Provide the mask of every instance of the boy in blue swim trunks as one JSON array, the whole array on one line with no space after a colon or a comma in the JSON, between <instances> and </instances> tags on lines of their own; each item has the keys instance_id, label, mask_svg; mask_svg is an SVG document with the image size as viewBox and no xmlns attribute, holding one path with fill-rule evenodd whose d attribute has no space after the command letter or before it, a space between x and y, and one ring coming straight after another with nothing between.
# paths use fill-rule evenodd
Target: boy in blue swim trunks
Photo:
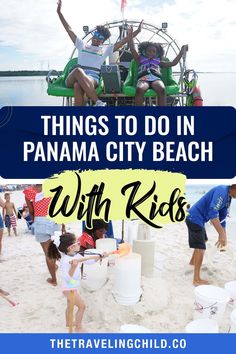
<instances>
[{"instance_id":1,"label":"boy in blue swim trunks","mask_svg":"<svg viewBox=\"0 0 236 354\"><path fill-rule=\"evenodd\" d=\"M95 90L99 83L101 66L104 62L106 58L119 49L128 42L128 37L125 38L113 45L103 45L104 43L111 35L109 29L103 26L97 26L96 30L93 34L91 44L84 42L76 36L67 22L61 12L62 1L60 0L58 2L57 12L62 23L69 36L73 42L78 51L78 64L69 74L66 80L67 87L74 88L75 96L75 106L84 106L84 93L94 102L95 106L104 106L107 104L98 99L98 98ZM135 37L141 30L141 22L139 27L133 34Z\"/></svg>"},{"instance_id":2,"label":"boy in blue swim trunks","mask_svg":"<svg viewBox=\"0 0 236 354\"><path fill-rule=\"evenodd\" d=\"M186 219L186 223L188 228L189 240L189 246L194 249L190 264L194 266L194 272L193 285L197 286L204 284L208 284L208 281L201 279L200 273L206 246L207 236L205 228L205 224L210 220L218 234L218 240L216 243L217 247L221 247L227 245L226 222L226 218L228 214L232 198L236 198L236 184L230 185L232 186L220 185L215 187L210 190L197 202L189 209L187 218Z\"/></svg>"}]
</instances>

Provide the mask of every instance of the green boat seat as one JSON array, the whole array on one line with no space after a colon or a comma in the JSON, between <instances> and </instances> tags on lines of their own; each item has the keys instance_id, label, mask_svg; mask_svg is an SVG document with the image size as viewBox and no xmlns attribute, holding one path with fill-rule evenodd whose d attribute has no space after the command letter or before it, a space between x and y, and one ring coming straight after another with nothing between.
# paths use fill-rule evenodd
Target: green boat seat
<instances>
[{"instance_id":1,"label":"green boat seat","mask_svg":"<svg viewBox=\"0 0 236 354\"><path fill-rule=\"evenodd\" d=\"M47 91L48 95L54 96L65 97L74 97L74 90L75 89L66 87L65 82L66 79L72 67L73 68L77 63L77 58L71 58L65 67L62 74L57 79L53 81L48 83L48 87ZM96 92L98 96L99 95L103 92L103 83L101 78L99 84L100 85L96 88Z\"/></svg>"},{"instance_id":2,"label":"green boat seat","mask_svg":"<svg viewBox=\"0 0 236 354\"><path fill-rule=\"evenodd\" d=\"M133 97L134 97L136 93L136 89L138 72L138 66L137 62L133 59L130 63L130 65L127 77L123 85L123 92L126 96ZM166 89L166 93L167 95L171 95L178 94L180 90L180 89L177 83L174 79L172 73L172 68L170 67L168 68L161 68L162 79L165 85ZM157 95L155 91L153 89L149 89L145 92L144 97L154 97ZM166 57L162 60L169 61Z\"/></svg>"}]
</instances>

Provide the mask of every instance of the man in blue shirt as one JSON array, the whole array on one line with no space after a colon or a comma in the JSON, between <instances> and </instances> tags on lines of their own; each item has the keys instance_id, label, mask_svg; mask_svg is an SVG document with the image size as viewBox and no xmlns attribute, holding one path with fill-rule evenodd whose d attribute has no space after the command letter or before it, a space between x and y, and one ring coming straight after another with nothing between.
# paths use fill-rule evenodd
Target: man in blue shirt
<instances>
[{"instance_id":1,"label":"man in blue shirt","mask_svg":"<svg viewBox=\"0 0 236 354\"><path fill-rule=\"evenodd\" d=\"M236 198L236 183L230 186L220 185L213 188L209 191L197 202L189 209L187 218L186 219L186 223L188 228L189 240L189 246L194 249L190 264L194 266L194 272L193 285L196 286L209 283L205 280L201 279L200 274L204 253L206 246L207 237L205 227L205 223L210 220L218 234L218 240L216 244L219 247L225 246L227 242L227 237L225 228L226 226L226 219L232 198Z\"/></svg>"}]
</instances>

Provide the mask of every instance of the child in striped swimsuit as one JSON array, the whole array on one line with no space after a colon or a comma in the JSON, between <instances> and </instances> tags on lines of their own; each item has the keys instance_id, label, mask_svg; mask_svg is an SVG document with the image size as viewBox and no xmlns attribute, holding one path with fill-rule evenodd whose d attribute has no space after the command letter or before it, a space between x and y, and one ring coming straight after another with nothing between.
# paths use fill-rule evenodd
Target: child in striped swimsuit
<instances>
[{"instance_id":1,"label":"child in striped swimsuit","mask_svg":"<svg viewBox=\"0 0 236 354\"><path fill-rule=\"evenodd\" d=\"M177 65L183 55L188 49L187 45L183 45L179 53L173 61L163 61L164 51L160 43L147 42L143 42L139 44L137 53L134 45L133 36L133 31L131 27L128 32L129 42L130 49L134 59L137 63L139 65L138 70L138 79L136 92L135 99L135 106L143 106L144 96L145 92L151 87L157 94L158 102L158 106L167 106L166 97L165 86L162 80L160 68L165 67L169 67Z\"/></svg>"},{"instance_id":2,"label":"child in striped swimsuit","mask_svg":"<svg viewBox=\"0 0 236 354\"><path fill-rule=\"evenodd\" d=\"M3 216L5 221L5 225L8 230L8 236L12 235L11 234L11 227L13 228L14 234L16 237L17 235L17 230L16 228L17 224L16 220L17 216L17 214L14 203L13 204L10 200L10 193L5 193L4 197L6 202L5 201L5 205L3 209Z\"/></svg>"}]
</instances>

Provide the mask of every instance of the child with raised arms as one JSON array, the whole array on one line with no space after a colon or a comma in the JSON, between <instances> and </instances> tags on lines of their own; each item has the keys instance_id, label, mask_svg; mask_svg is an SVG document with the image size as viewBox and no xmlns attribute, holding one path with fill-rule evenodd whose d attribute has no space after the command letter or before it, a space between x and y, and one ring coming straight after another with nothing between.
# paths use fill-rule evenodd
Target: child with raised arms
<instances>
[{"instance_id":1,"label":"child with raised arms","mask_svg":"<svg viewBox=\"0 0 236 354\"><path fill-rule=\"evenodd\" d=\"M139 44L138 48L138 52L136 51L133 39L133 30L131 26L128 31L129 44L132 55L134 59L138 65L138 78L136 90L135 101L136 106L143 106L144 96L145 92L151 87L157 94L158 102L158 106L167 106L166 97L165 86L162 80L161 72L160 68L166 68L171 67L177 65L181 58L188 49L187 45L183 45L179 53L173 61L163 61L164 53L164 49L160 43L148 42L143 42Z\"/></svg>"},{"instance_id":2,"label":"child with raised arms","mask_svg":"<svg viewBox=\"0 0 236 354\"><path fill-rule=\"evenodd\" d=\"M111 35L111 34L108 28L104 26L97 26L94 32L91 40L91 44L83 41L83 40L77 37L65 19L61 11L62 5L62 1L58 0L57 12L60 20L65 29L78 51L78 64L73 68L71 70L65 82L66 86L70 88L74 88L75 100L75 106L85 106L84 95L85 93L93 102L97 106L104 106L107 104L98 99L95 89L99 85L101 66L104 62L106 58L110 56L113 52L117 51L129 41L127 36L114 44L108 45L104 45ZM133 36L136 36L141 31L142 21L137 30L133 32Z\"/></svg>"}]
</instances>

